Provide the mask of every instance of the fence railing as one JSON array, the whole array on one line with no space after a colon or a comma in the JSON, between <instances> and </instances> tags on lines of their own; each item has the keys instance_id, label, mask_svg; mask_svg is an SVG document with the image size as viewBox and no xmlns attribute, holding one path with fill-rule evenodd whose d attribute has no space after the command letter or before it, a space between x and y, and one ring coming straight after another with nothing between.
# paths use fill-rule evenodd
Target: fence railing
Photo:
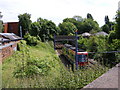
<instances>
[{"instance_id":1,"label":"fence railing","mask_svg":"<svg viewBox=\"0 0 120 90\"><path fill-rule=\"evenodd\" d=\"M110 68L114 66L120 62L120 51L107 51L103 52L88 52L89 54L88 58L90 58L94 60L95 61L100 62L98 63L102 65L105 66L106 66Z\"/></svg>"}]
</instances>

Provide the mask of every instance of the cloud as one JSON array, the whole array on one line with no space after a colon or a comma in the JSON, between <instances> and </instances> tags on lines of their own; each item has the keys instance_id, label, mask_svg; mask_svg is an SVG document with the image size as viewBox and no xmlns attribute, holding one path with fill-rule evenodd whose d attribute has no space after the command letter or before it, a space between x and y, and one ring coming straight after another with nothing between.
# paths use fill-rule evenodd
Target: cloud
<instances>
[{"instance_id":1,"label":"cloud","mask_svg":"<svg viewBox=\"0 0 120 90\"><path fill-rule=\"evenodd\" d=\"M38 18L40 17L53 20L56 24L60 23L64 18L69 17L73 17L74 15L78 15L83 17L84 18L86 17L87 13L91 13L94 19L97 20L100 25L104 24L104 19L105 15L108 15L111 21L114 16L115 16L118 6L118 1L120 0L23 0L25 1L17 0L1 0L0 3L0 10L2 13L3 14L3 18L4 22L17 21L18 21L18 17L16 17L20 14L26 13L26 12L31 14L32 15L31 19L34 21Z\"/></svg>"}]
</instances>

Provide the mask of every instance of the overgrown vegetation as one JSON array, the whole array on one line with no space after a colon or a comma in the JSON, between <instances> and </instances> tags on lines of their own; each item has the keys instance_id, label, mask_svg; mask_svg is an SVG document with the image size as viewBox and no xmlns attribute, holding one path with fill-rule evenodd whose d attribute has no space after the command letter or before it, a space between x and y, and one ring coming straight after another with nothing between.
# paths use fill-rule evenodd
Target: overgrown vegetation
<instances>
[{"instance_id":1,"label":"overgrown vegetation","mask_svg":"<svg viewBox=\"0 0 120 90\"><path fill-rule=\"evenodd\" d=\"M61 62L59 58L56 55L53 49L52 43L51 42L47 43L49 42L44 43L40 42L35 46L27 46L25 41L21 41L21 42L19 45L19 51L15 52L12 57L9 58L3 62L2 73L2 87L5 88L81 88L89 83L95 79L108 70L109 69L102 66L99 64L94 65L90 64L91 65L87 66L84 68L74 72L70 71L72 70L68 71Z\"/></svg>"},{"instance_id":2,"label":"overgrown vegetation","mask_svg":"<svg viewBox=\"0 0 120 90\"><path fill-rule=\"evenodd\" d=\"M79 44L79 48L80 48L87 51L90 52L94 52L90 54L90 53L89 54L89 58L95 59L96 60L100 60L102 62L103 60L103 64L104 62L106 66L111 66L111 67L115 65L120 62L120 57L117 56L120 55L120 53L110 53L108 52L115 51L119 51L120 49L120 43L119 45L120 40L116 39L113 39L112 42L114 43L109 43L108 38L107 36L94 36L90 37L89 39L87 38L83 38L82 36L78 42ZM107 52L109 53L106 53Z\"/></svg>"},{"instance_id":3,"label":"overgrown vegetation","mask_svg":"<svg viewBox=\"0 0 120 90\"><path fill-rule=\"evenodd\" d=\"M22 41L19 45L19 51L15 52L12 57L10 57L6 60L3 62L2 73L3 71L2 78L3 88L81 88L91 82L98 77L104 73L111 67L120 62L120 54L118 53L101 53L99 52L114 51L120 50L120 39L119 35L120 31L119 29L120 19L120 12L117 12L116 19L116 23L114 23L110 22L108 16L105 17L105 24L101 29L98 24L93 18L91 14L87 13L87 18L83 18L79 16L75 16L72 18L65 18L62 23L58 25L58 27L51 21L50 21L46 19L38 18L37 22L31 23L30 19L31 15L26 13L18 16L20 24L22 27L24 38L27 41ZM79 48L80 48L93 53L89 54L89 59L93 59L97 62L94 64L89 63L89 65L83 68L78 70L79 71L72 72L71 69L68 71L61 62L58 56L56 55L51 42L47 42L53 40L53 35L56 34L69 35L73 35L75 29L78 29L78 33L81 34L85 32L94 33L98 32L102 30L110 34L106 37L102 36L92 36L89 38L83 38L82 36L78 42L79 44Z\"/></svg>"}]
</instances>

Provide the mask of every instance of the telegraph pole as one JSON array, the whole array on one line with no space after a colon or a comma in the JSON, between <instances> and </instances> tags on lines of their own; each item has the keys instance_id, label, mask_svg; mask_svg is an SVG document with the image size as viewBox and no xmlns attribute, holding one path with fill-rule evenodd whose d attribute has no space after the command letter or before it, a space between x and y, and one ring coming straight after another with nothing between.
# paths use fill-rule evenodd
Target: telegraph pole
<instances>
[{"instance_id":1,"label":"telegraph pole","mask_svg":"<svg viewBox=\"0 0 120 90\"><path fill-rule=\"evenodd\" d=\"M20 26L20 36L22 39L22 26Z\"/></svg>"},{"instance_id":2,"label":"telegraph pole","mask_svg":"<svg viewBox=\"0 0 120 90\"><path fill-rule=\"evenodd\" d=\"M77 34L78 34L76 29L75 34L75 39L76 37L75 42L75 48L76 46L75 54L75 58L76 70L78 70L78 54L77 56L78 48L78 41L77 43L78 38Z\"/></svg>"}]
</instances>

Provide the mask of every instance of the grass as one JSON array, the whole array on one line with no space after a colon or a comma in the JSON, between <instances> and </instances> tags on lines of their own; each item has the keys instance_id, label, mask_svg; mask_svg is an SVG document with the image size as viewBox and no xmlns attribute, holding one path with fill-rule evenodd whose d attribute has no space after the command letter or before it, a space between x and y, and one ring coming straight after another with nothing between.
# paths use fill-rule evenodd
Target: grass
<instances>
[{"instance_id":1,"label":"grass","mask_svg":"<svg viewBox=\"0 0 120 90\"><path fill-rule=\"evenodd\" d=\"M53 49L52 43L44 43L40 42L37 46L28 46L23 44L23 46L21 43L21 51L19 51L15 52L12 56L5 60L4 60L2 68L2 88L81 88L88 84L108 70L108 69L100 65L92 65L74 72L74 74L72 71L68 71L62 63L59 58L55 53ZM16 75L19 76L19 77L14 76ZM30 65L27 64L29 63ZM35 74L30 74L33 73ZM37 66L39 67L36 67ZM33 68L34 67L36 68ZM15 73L16 71L16 74Z\"/></svg>"},{"instance_id":2,"label":"grass","mask_svg":"<svg viewBox=\"0 0 120 90\"><path fill-rule=\"evenodd\" d=\"M0 63L0 90L2 87L2 63Z\"/></svg>"}]
</instances>

